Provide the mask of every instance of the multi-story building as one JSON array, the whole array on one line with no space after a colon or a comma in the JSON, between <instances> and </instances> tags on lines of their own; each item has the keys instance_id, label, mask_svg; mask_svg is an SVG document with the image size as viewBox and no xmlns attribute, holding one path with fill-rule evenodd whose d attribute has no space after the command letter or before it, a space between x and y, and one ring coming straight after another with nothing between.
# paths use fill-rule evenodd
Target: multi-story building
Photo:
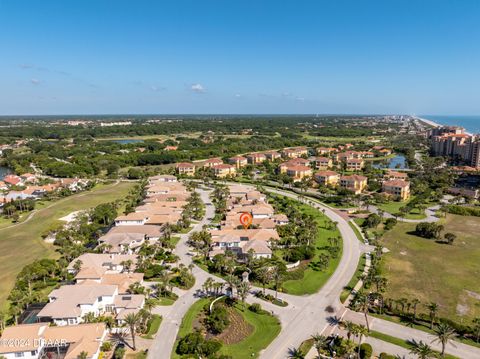
<instances>
[{"instance_id":1,"label":"multi-story building","mask_svg":"<svg viewBox=\"0 0 480 359\"><path fill-rule=\"evenodd\" d=\"M220 177L221 178L226 177L230 175L235 175L236 173L236 169L234 166L227 164L219 164L212 167L212 168L216 177Z\"/></svg>"},{"instance_id":2,"label":"multi-story building","mask_svg":"<svg viewBox=\"0 0 480 359\"><path fill-rule=\"evenodd\" d=\"M356 194L360 194L361 193L366 189L367 185L367 177L359 175L351 175L347 176L342 176L340 180L340 186Z\"/></svg>"},{"instance_id":3,"label":"multi-story building","mask_svg":"<svg viewBox=\"0 0 480 359\"><path fill-rule=\"evenodd\" d=\"M236 169L239 169L246 166L248 163L247 158L246 158L242 156L235 156L230 158L229 158L228 162L236 167Z\"/></svg>"},{"instance_id":4,"label":"multi-story building","mask_svg":"<svg viewBox=\"0 0 480 359\"><path fill-rule=\"evenodd\" d=\"M195 174L195 165L192 163L183 162L181 163L177 163L176 166L177 173L181 175L192 176Z\"/></svg>"},{"instance_id":5,"label":"multi-story building","mask_svg":"<svg viewBox=\"0 0 480 359\"><path fill-rule=\"evenodd\" d=\"M266 151L268 152L264 152L264 156L265 155L267 160L272 161L276 160L277 159L281 158L281 154L279 152L275 151Z\"/></svg>"},{"instance_id":6,"label":"multi-story building","mask_svg":"<svg viewBox=\"0 0 480 359\"><path fill-rule=\"evenodd\" d=\"M480 168L480 137L465 133L462 127L442 127L430 130L431 148L431 153L435 156L445 156L456 162L461 162L476 168Z\"/></svg>"},{"instance_id":7,"label":"multi-story building","mask_svg":"<svg viewBox=\"0 0 480 359\"><path fill-rule=\"evenodd\" d=\"M308 149L305 147L294 147L290 148L286 148L282 150L282 156L286 158L296 158L306 156L308 155Z\"/></svg>"},{"instance_id":8,"label":"multi-story building","mask_svg":"<svg viewBox=\"0 0 480 359\"><path fill-rule=\"evenodd\" d=\"M262 153L254 153L247 155L248 164L249 163L255 165L264 162L266 159L266 155Z\"/></svg>"},{"instance_id":9,"label":"multi-story building","mask_svg":"<svg viewBox=\"0 0 480 359\"><path fill-rule=\"evenodd\" d=\"M306 177L308 177L312 176L312 171L311 167L302 165L291 165L286 168L286 172L288 176L292 177L294 181L299 181Z\"/></svg>"},{"instance_id":10,"label":"multi-story building","mask_svg":"<svg viewBox=\"0 0 480 359\"><path fill-rule=\"evenodd\" d=\"M402 180L388 180L383 182L382 187L382 191L388 195L391 196L397 197L404 201L409 199L410 197L410 182Z\"/></svg>"},{"instance_id":11,"label":"multi-story building","mask_svg":"<svg viewBox=\"0 0 480 359\"><path fill-rule=\"evenodd\" d=\"M353 158L345 161L345 163L347 171L359 171L363 169L364 165L364 160L362 159Z\"/></svg>"},{"instance_id":12,"label":"multi-story building","mask_svg":"<svg viewBox=\"0 0 480 359\"><path fill-rule=\"evenodd\" d=\"M315 181L321 185L326 186L333 186L333 187L337 186L340 180L340 176L337 172L331 171L320 171L316 173L314 177Z\"/></svg>"},{"instance_id":13,"label":"multi-story building","mask_svg":"<svg viewBox=\"0 0 480 359\"><path fill-rule=\"evenodd\" d=\"M315 157L312 162L314 163L315 168L321 170L325 170L333 166L333 162L331 158L323 157Z\"/></svg>"}]
</instances>

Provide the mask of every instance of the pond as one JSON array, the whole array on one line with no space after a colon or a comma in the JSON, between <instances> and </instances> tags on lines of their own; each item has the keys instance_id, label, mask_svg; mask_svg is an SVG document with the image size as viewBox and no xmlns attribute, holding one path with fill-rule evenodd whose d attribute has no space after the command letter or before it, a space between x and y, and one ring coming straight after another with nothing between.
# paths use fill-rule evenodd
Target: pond
<instances>
[{"instance_id":1,"label":"pond","mask_svg":"<svg viewBox=\"0 0 480 359\"><path fill-rule=\"evenodd\" d=\"M396 155L396 156L389 159L387 159L379 161L374 161L373 167L381 169L407 169L408 167L405 156L401 155Z\"/></svg>"},{"instance_id":2,"label":"pond","mask_svg":"<svg viewBox=\"0 0 480 359\"><path fill-rule=\"evenodd\" d=\"M0 167L0 180L3 180L5 176L13 172L7 167L1 166Z\"/></svg>"},{"instance_id":3,"label":"pond","mask_svg":"<svg viewBox=\"0 0 480 359\"><path fill-rule=\"evenodd\" d=\"M112 140L112 142L113 142L121 144L128 144L144 142L142 139L122 139L118 140Z\"/></svg>"}]
</instances>

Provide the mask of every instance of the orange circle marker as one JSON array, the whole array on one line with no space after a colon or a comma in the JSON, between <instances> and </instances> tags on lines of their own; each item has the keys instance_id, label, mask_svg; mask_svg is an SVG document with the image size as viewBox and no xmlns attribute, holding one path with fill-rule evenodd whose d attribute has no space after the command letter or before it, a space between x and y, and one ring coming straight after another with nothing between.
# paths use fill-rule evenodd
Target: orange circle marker
<instances>
[{"instance_id":1,"label":"orange circle marker","mask_svg":"<svg viewBox=\"0 0 480 359\"><path fill-rule=\"evenodd\" d=\"M246 230L252 223L253 219L251 214L247 212L242 212L240 216L240 222Z\"/></svg>"}]
</instances>

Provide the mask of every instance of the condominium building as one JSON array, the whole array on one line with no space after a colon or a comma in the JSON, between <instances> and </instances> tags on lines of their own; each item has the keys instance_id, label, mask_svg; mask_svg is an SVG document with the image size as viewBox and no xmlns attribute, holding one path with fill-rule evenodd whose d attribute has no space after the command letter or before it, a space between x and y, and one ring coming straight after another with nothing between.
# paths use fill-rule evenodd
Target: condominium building
<instances>
[{"instance_id":1,"label":"condominium building","mask_svg":"<svg viewBox=\"0 0 480 359\"><path fill-rule=\"evenodd\" d=\"M402 200L406 200L410 198L410 182L402 180L388 180L383 182L382 187L382 191L388 195L400 198Z\"/></svg>"}]
</instances>

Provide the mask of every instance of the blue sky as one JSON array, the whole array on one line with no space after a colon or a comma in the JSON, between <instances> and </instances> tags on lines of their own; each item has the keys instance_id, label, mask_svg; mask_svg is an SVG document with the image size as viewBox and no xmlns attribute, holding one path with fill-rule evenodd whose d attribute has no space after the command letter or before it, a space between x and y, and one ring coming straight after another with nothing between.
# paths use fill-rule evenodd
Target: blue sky
<instances>
[{"instance_id":1,"label":"blue sky","mask_svg":"<svg viewBox=\"0 0 480 359\"><path fill-rule=\"evenodd\" d=\"M185 113L389 113L480 114L480 1L406 0L361 1L329 0L304 1L300 0L206 0L136 1L76 0L44 1L0 0L0 114Z\"/></svg>"}]
</instances>

